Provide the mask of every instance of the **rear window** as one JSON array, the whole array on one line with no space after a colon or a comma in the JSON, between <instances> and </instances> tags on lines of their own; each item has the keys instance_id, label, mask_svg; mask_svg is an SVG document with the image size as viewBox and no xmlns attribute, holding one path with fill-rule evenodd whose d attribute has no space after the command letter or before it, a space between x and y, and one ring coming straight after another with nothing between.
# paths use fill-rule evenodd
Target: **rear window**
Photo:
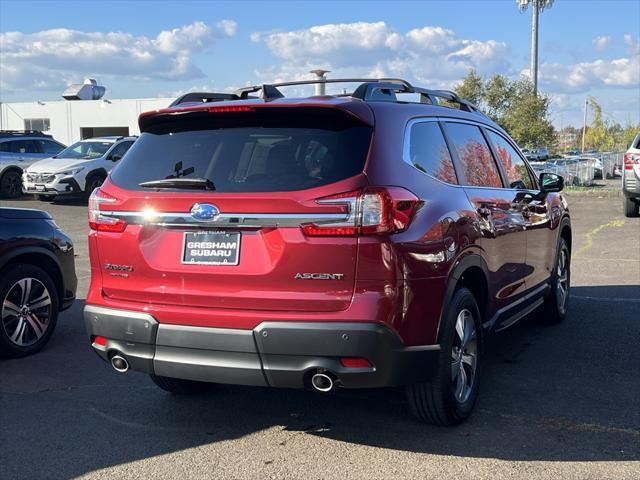
<instances>
[{"instance_id":1,"label":"rear window","mask_svg":"<svg viewBox=\"0 0 640 480\"><path fill-rule=\"evenodd\" d=\"M324 185L351 177L363 171L371 138L371 128L345 113L328 109L271 109L261 108L262 112L215 114L196 112L189 114L160 116L149 124L111 176L112 182L121 187L132 190L148 190L138 184L149 181L176 178L203 178L212 181L217 192L260 192L300 190Z\"/></svg>"}]
</instances>

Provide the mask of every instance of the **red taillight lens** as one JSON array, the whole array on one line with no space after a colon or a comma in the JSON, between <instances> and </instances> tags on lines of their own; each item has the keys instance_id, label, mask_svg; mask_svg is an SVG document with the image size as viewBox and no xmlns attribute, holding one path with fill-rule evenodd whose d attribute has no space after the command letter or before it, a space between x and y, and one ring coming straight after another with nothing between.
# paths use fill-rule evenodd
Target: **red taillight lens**
<instances>
[{"instance_id":1,"label":"red taillight lens","mask_svg":"<svg viewBox=\"0 0 640 480\"><path fill-rule=\"evenodd\" d=\"M631 153L625 153L623 159L624 157L624 165L626 170L631 170L633 169L633 165L637 165L640 164L640 155L636 155Z\"/></svg>"},{"instance_id":2,"label":"red taillight lens","mask_svg":"<svg viewBox=\"0 0 640 480\"><path fill-rule=\"evenodd\" d=\"M119 233L124 231L127 225L125 221L123 220L105 216L100 214L101 206L105 204L112 204L116 202L116 198L106 193L99 188L98 188L90 195L88 206L88 216L90 229L97 231Z\"/></svg>"},{"instance_id":3,"label":"red taillight lens","mask_svg":"<svg viewBox=\"0 0 640 480\"><path fill-rule=\"evenodd\" d=\"M301 226L306 236L349 236L374 234L397 233L403 231L408 227L419 204L418 198L410 192L400 187L369 187L362 190L343 193L319 199L318 203L325 205L330 204L343 206L345 211L348 215L344 221L325 225L311 224Z\"/></svg>"},{"instance_id":4,"label":"red taillight lens","mask_svg":"<svg viewBox=\"0 0 640 480\"><path fill-rule=\"evenodd\" d=\"M340 362L344 367L349 368L372 368L372 364L365 358L357 358L347 357L342 359L341 357Z\"/></svg>"},{"instance_id":5,"label":"red taillight lens","mask_svg":"<svg viewBox=\"0 0 640 480\"><path fill-rule=\"evenodd\" d=\"M106 346L107 344L107 340L105 337L101 336L95 336L93 339L93 344L101 346Z\"/></svg>"}]
</instances>

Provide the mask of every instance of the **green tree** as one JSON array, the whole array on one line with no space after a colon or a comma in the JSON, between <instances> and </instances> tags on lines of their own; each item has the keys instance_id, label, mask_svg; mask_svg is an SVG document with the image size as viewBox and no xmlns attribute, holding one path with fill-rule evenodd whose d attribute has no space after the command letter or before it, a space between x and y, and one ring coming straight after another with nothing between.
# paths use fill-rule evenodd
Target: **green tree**
<instances>
[{"instance_id":1,"label":"green tree","mask_svg":"<svg viewBox=\"0 0 640 480\"><path fill-rule=\"evenodd\" d=\"M603 117L602 109L601 107L593 96L589 96L587 101L590 108L593 113L593 119L590 124L585 136L585 145L587 149L594 149L602 151L607 150L609 146L613 147L610 141L609 128Z\"/></svg>"},{"instance_id":2,"label":"green tree","mask_svg":"<svg viewBox=\"0 0 640 480\"><path fill-rule=\"evenodd\" d=\"M550 100L548 96L541 94L536 95L531 81L524 77L517 80L510 80L502 75L496 75L485 81L472 70L455 90L460 97L470 100L507 131L520 145L536 147L541 146L549 146L555 143L555 134L554 129L549 119Z\"/></svg>"},{"instance_id":3,"label":"green tree","mask_svg":"<svg viewBox=\"0 0 640 480\"><path fill-rule=\"evenodd\" d=\"M460 97L465 99L478 106L481 104L484 94L484 80L478 75L474 69L471 69L468 74L463 80L461 84L456 87L456 92Z\"/></svg>"}]
</instances>

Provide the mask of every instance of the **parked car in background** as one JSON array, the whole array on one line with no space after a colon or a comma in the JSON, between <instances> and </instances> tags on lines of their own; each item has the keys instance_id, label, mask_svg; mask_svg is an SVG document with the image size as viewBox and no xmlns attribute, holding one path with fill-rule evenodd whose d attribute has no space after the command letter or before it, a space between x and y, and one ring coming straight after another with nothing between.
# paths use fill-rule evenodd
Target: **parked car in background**
<instances>
[{"instance_id":1,"label":"parked car in background","mask_svg":"<svg viewBox=\"0 0 640 480\"><path fill-rule=\"evenodd\" d=\"M120 373L131 369L147 373L160 388L177 394L201 390L208 382L316 389L406 386L410 408L419 419L441 425L459 424L470 415L477 397L485 343L491 332L507 328L540 306L544 309L543 321L560 323L567 313L570 281L571 224L561 177L547 172L536 177L508 133L457 94L414 87L403 79L362 82L350 95L285 99L276 84L247 87L234 94L203 94L202 99L178 99L170 108L140 115L141 136L89 202L91 280L84 311L89 340L96 353ZM420 103L398 101L403 94L420 96ZM260 98L248 96L262 89ZM437 104L440 99L457 108Z\"/></svg>"},{"instance_id":2,"label":"parked car in background","mask_svg":"<svg viewBox=\"0 0 640 480\"><path fill-rule=\"evenodd\" d=\"M60 230L48 213L39 210L10 208L0 208L0 356L9 357L19 357L34 353L43 348L53 333L59 312L70 307L74 301L77 282L74 264L74 250L72 240Z\"/></svg>"},{"instance_id":3,"label":"parked car in background","mask_svg":"<svg viewBox=\"0 0 640 480\"><path fill-rule=\"evenodd\" d=\"M115 165L125 154L134 142L137 137L98 137L79 141L50 158L33 164L23 174L24 193L35 194L42 200L52 200L59 196L80 194L88 197L94 189L101 185Z\"/></svg>"},{"instance_id":4,"label":"parked car in background","mask_svg":"<svg viewBox=\"0 0 640 480\"><path fill-rule=\"evenodd\" d=\"M24 170L35 162L59 153L66 147L62 144L53 139L51 135L44 134L38 131L29 130L17 131L1 130L0 135L0 198L14 198L20 196L22 192L21 176Z\"/></svg>"},{"instance_id":5,"label":"parked car in background","mask_svg":"<svg viewBox=\"0 0 640 480\"><path fill-rule=\"evenodd\" d=\"M591 185L593 182L595 169L593 163L588 161L582 161L578 158L572 157L570 158L565 158L554 160L552 163L557 166L564 168L566 172L570 173L572 177L572 185Z\"/></svg>"},{"instance_id":6,"label":"parked car in background","mask_svg":"<svg viewBox=\"0 0 640 480\"><path fill-rule=\"evenodd\" d=\"M549 159L549 153L547 148L543 147L538 149L535 152L539 161L545 161Z\"/></svg>"},{"instance_id":7,"label":"parked car in background","mask_svg":"<svg viewBox=\"0 0 640 480\"><path fill-rule=\"evenodd\" d=\"M604 179L603 168L603 163L600 157L593 154L587 154L577 158L580 162L584 162L588 163L593 170L593 179Z\"/></svg>"},{"instance_id":8,"label":"parked car in background","mask_svg":"<svg viewBox=\"0 0 640 480\"><path fill-rule=\"evenodd\" d=\"M624 155L624 167L622 171L623 210L626 217L637 217L640 213L640 133L638 133L627 151Z\"/></svg>"},{"instance_id":9,"label":"parked car in background","mask_svg":"<svg viewBox=\"0 0 640 480\"><path fill-rule=\"evenodd\" d=\"M561 164L557 164L552 161L541 161L537 162L530 162L531 167L538 176L542 173L552 173L563 177L565 185L578 185L578 178L563 165Z\"/></svg>"}]
</instances>

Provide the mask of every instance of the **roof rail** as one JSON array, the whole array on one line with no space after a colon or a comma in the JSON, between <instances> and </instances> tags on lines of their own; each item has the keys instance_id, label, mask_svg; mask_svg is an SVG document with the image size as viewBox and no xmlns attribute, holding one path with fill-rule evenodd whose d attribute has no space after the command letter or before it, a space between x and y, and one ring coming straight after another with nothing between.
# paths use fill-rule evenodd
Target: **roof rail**
<instances>
[{"instance_id":1,"label":"roof rail","mask_svg":"<svg viewBox=\"0 0 640 480\"><path fill-rule=\"evenodd\" d=\"M283 87L322 84L345 83L355 83L359 84L350 96L366 101L379 101L398 102L397 93L420 94L420 103L444 106L441 101L458 104L461 110L486 116L473 104L459 97L455 92L446 90L432 90L414 86L406 80L398 78L379 78L375 79L367 78L327 78L318 79L254 85L237 89L234 93L192 92L182 95L169 106L173 107L187 103L203 103L230 100L243 100L253 98L260 98L267 101L285 97L278 87ZM250 96L250 93L260 92L260 97Z\"/></svg>"},{"instance_id":2,"label":"roof rail","mask_svg":"<svg viewBox=\"0 0 640 480\"><path fill-rule=\"evenodd\" d=\"M0 137L23 136L36 136L51 137L51 135L43 133L42 131L36 130L0 130Z\"/></svg>"}]
</instances>

